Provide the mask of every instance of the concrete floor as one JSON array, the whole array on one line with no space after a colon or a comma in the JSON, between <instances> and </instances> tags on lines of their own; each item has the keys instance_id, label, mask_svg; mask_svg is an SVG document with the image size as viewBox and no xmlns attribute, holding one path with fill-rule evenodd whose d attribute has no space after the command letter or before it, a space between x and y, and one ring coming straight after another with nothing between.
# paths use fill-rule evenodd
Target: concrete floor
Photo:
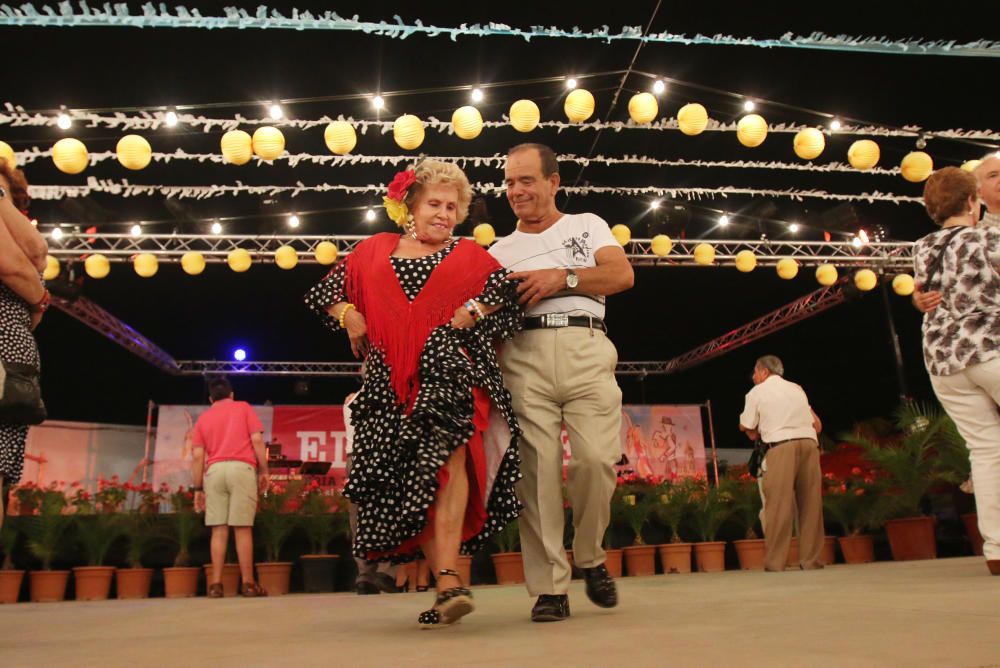
<instances>
[{"instance_id":1,"label":"concrete floor","mask_svg":"<svg viewBox=\"0 0 1000 668\"><path fill-rule=\"evenodd\" d=\"M521 587L479 587L474 590L479 609L456 627L422 632L415 625L416 615L431 603L430 593L359 597L351 594L299 595L265 599L107 601L97 603L19 604L0 607L0 664L11 667L49 665L85 666L348 666L626 666L769 666L942 666L973 667L1000 666L1000 577L990 577L981 557L913 562L830 567L821 571L776 574L741 572L624 578L619 581L621 604L616 610L601 610L589 603L578 580L571 586L572 619L555 624L531 624L527 616L532 602Z\"/></svg>"}]
</instances>

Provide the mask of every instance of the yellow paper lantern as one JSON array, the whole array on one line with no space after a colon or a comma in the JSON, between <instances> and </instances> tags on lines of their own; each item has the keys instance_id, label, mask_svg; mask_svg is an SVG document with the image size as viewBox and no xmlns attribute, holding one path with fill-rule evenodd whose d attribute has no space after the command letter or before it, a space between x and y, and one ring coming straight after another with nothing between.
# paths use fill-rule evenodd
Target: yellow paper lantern
<instances>
[{"instance_id":1,"label":"yellow paper lantern","mask_svg":"<svg viewBox=\"0 0 1000 668\"><path fill-rule=\"evenodd\" d=\"M893 289L896 294L904 297L912 295L915 290L915 284L913 276L906 274L899 274L894 277L891 284Z\"/></svg>"},{"instance_id":2,"label":"yellow paper lantern","mask_svg":"<svg viewBox=\"0 0 1000 668\"><path fill-rule=\"evenodd\" d=\"M755 254L749 250L744 250L737 253L735 257L735 266L740 272L749 273L755 269L757 262Z\"/></svg>"},{"instance_id":3,"label":"yellow paper lantern","mask_svg":"<svg viewBox=\"0 0 1000 668\"><path fill-rule=\"evenodd\" d=\"M700 134L706 129L709 120L707 112L704 106L698 103L690 103L683 106L677 113L677 120L679 129L686 135L693 136Z\"/></svg>"},{"instance_id":4,"label":"yellow paper lantern","mask_svg":"<svg viewBox=\"0 0 1000 668\"><path fill-rule=\"evenodd\" d=\"M238 248L229 252L227 258L227 262L232 271L239 273L247 272L252 264L252 256L246 249Z\"/></svg>"},{"instance_id":5,"label":"yellow paper lantern","mask_svg":"<svg viewBox=\"0 0 1000 668\"><path fill-rule=\"evenodd\" d=\"M968 172L973 172L983 161L976 159L967 161L961 165L961 169L962 169Z\"/></svg>"},{"instance_id":6,"label":"yellow paper lantern","mask_svg":"<svg viewBox=\"0 0 1000 668\"><path fill-rule=\"evenodd\" d=\"M330 265L337 261L338 254L338 250L336 245L328 241L322 241L315 247L315 257L318 262L323 265Z\"/></svg>"},{"instance_id":7,"label":"yellow paper lantern","mask_svg":"<svg viewBox=\"0 0 1000 668\"><path fill-rule=\"evenodd\" d=\"M261 158L268 161L273 160L281 156L285 148L285 139L282 132L277 128L270 126L262 126L255 131L252 138L252 148L254 153Z\"/></svg>"},{"instance_id":8,"label":"yellow paper lantern","mask_svg":"<svg viewBox=\"0 0 1000 668\"><path fill-rule=\"evenodd\" d=\"M861 170L867 170L873 168L878 162L880 158L880 150L878 144L871 140L864 139L856 141L849 147L848 154L848 162L855 168Z\"/></svg>"},{"instance_id":9,"label":"yellow paper lantern","mask_svg":"<svg viewBox=\"0 0 1000 668\"><path fill-rule=\"evenodd\" d=\"M779 277L785 280L791 280L797 276L799 269L799 264L792 258L783 258L776 264L776 270Z\"/></svg>"},{"instance_id":10,"label":"yellow paper lantern","mask_svg":"<svg viewBox=\"0 0 1000 668\"><path fill-rule=\"evenodd\" d=\"M221 151L225 160L231 164L242 165L250 161L253 154L252 139L249 134L241 130L233 130L225 133L221 139L220 143Z\"/></svg>"},{"instance_id":11,"label":"yellow paper lantern","mask_svg":"<svg viewBox=\"0 0 1000 668\"><path fill-rule=\"evenodd\" d=\"M522 99L513 103L510 108L509 115L511 125L520 132L525 133L532 131L537 125L540 119L540 112L538 107L532 100Z\"/></svg>"},{"instance_id":12,"label":"yellow paper lantern","mask_svg":"<svg viewBox=\"0 0 1000 668\"><path fill-rule=\"evenodd\" d=\"M6 160L8 166L12 168L17 167L17 160L15 152L10 145L0 140L0 157Z\"/></svg>"},{"instance_id":13,"label":"yellow paper lantern","mask_svg":"<svg viewBox=\"0 0 1000 668\"><path fill-rule=\"evenodd\" d=\"M651 94L646 92L633 95L629 102L628 109L630 117L635 123L642 124L649 123L656 119L658 112L658 103L655 97Z\"/></svg>"},{"instance_id":14,"label":"yellow paper lantern","mask_svg":"<svg viewBox=\"0 0 1000 668\"><path fill-rule=\"evenodd\" d=\"M869 269L864 269L857 271L854 277L855 286L860 290L866 292L875 288L878 282L875 272Z\"/></svg>"},{"instance_id":15,"label":"yellow paper lantern","mask_svg":"<svg viewBox=\"0 0 1000 668\"><path fill-rule=\"evenodd\" d=\"M479 110L472 106L464 106L459 108L453 113L452 124L455 134L463 139L470 140L479 136L483 128L483 120Z\"/></svg>"},{"instance_id":16,"label":"yellow paper lantern","mask_svg":"<svg viewBox=\"0 0 1000 668\"><path fill-rule=\"evenodd\" d=\"M123 137L118 141L116 148L117 158L121 165L130 170L139 170L143 169L150 164L152 151L149 142L144 138L138 135L131 134Z\"/></svg>"},{"instance_id":17,"label":"yellow paper lantern","mask_svg":"<svg viewBox=\"0 0 1000 668\"><path fill-rule=\"evenodd\" d=\"M413 150L419 147L424 140L425 133L422 121L416 116L407 114L397 118L393 125L393 133L396 143L405 150Z\"/></svg>"},{"instance_id":18,"label":"yellow paper lantern","mask_svg":"<svg viewBox=\"0 0 1000 668\"><path fill-rule=\"evenodd\" d=\"M594 111L595 107L595 101L593 95L587 90L578 88L572 91L567 97L564 104L564 110L566 115L570 122L581 123L590 118Z\"/></svg>"},{"instance_id":19,"label":"yellow paper lantern","mask_svg":"<svg viewBox=\"0 0 1000 668\"><path fill-rule=\"evenodd\" d=\"M822 153L825 148L825 137L823 133L815 128L806 128L795 135L793 142L794 151L799 158L806 160L811 160L816 158Z\"/></svg>"},{"instance_id":20,"label":"yellow paper lantern","mask_svg":"<svg viewBox=\"0 0 1000 668\"><path fill-rule=\"evenodd\" d=\"M659 257L667 256L672 250L673 244L671 239L668 235L660 234L653 237L651 241L651 250L653 254Z\"/></svg>"},{"instance_id":21,"label":"yellow paper lantern","mask_svg":"<svg viewBox=\"0 0 1000 668\"><path fill-rule=\"evenodd\" d=\"M276 250L275 255L275 263L282 269L289 270L295 267L298 262L298 256L296 250L292 247L287 245L283 245Z\"/></svg>"},{"instance_id":22,"label":"yellow paper lantern","mask_svg":"<svg viewBox=\"0 0 1000 668\"><path fill-rule=\"evenodd\" d=\"M324 140L329 150L333 153L339 155L344 155L349 153L355 148L357 141L356 131L351 124L345 121L334 121L327 126L324 132Z\"/></svg>"},{"instance_id":23,"label":"yellow paper lantern","mask_svg":"<svg viewBox=\"0 0 1000 668\"><path fill-rule=\"evenodd\" d=\"M69 174L79 174L88 166L89 157L85 145L79 140L72 138L65 138L56 142L52 149L52 158L55 165L60 171Z\"/></svg>"},{"instance_id":24,"label":"yellow paper lantern","mask_svg":"<svg viewBox=\"0 0 1000 668\"><path fill-rule=\"evenodd\" d=\"M611 232L615 239L621 246L625 246L631 239L631 230L627 225L621 224L617 224L611 228Z\"/></svg>"},{"instance_id":25,"label":"yellow paper lantern","mask_svg":"<svg viewBox=\"0 0 1000 668\"><path fill-rule=\"evenodd\" d=\"M836 283L838 279L838 272L835 266L828 264L823 264L816 268L816 278L819 284L827 287Z\"/></svg>"},{"instance_id":26,"label":"yellow paper lantern","mask_svg":"<svg viewBox=\"0 0 1000 668\"><path fill-rule=\"evenodd\" d=\"M693 254L695 262L700 265L710 265L714 262L715 256L715 249L711 244L705 243L700 243L695 248Z\"/></svg>"},{"instance_id":27,"label":"yellow paper lantern","mask_svg":"<svg viewBox=\"0 0 1000 668\"><path fill-rule=\"evenodd\" d=\"M87 257L84 263L85 272L92 278L97 279L101 279L107 276L110 271L110 264L108 260L104 255L99 254L95 254Z\"/></svg>"},{"instance_id":28,"label":"yellow paper lantern","mask_svg":"<svg viewBox=\"0 0 1000 668\"><path fill-rule=\"evenodd\" d=\"M915 151L907 154L903 159L900 166L903 178L910 182L917 183L923 182L930 176L933 171L933 161L930 155L922 151Z\"/></svg>"},{"instance_id":29,"label":"yellow paper lantern","mask_svg":"<svg viewBox=\"0 0 1000 668\"><path fill-rule=\"evenodd\" d=\"M206 263L203 255L198 252L191 251L184 254L181 259L181 265L184 272L192 276L201 274L205 270Z\"/></svg>"},{"instance_id":30,"label":"yellow paper lantern","mask_svg":"<svg viewBox=\"0 0 1000 668\"><path fill-rule=\"evenodd\" d=\"M149 278L155 275L158 270L158 263L157 259L154 255L147 253L142 253L135 256L132 264L137 275L144 278Z\"/></svg>"},{"instance_id":31,"label":"yellow paper lantern","mask_svg":"<svg viewBox=\"0 0 1000 668\"><path fill-rule=\"evenodd\" d=\"M60 265L57 259L51 256L46 256L46 267L43 273L44 280L49 281L56 279L59 275L61 271Z\"/></svg>"},{"instance_id":32,"label":"yellow paper lantern","mask_svg":"<svg viewBox=\"0 0 1000 668\"><path fill-rule=\"evenodd\" d=\"M768 129L766 121L759 115L755 114L749 114L741 118L737 125L737 137L740 143L751 148L761 145L765 140L767 135Z\"/></svg>"},{"instance_id":33,"label":"yellow paper lantern","mask_svg":"<svg viewBox=\"0 0 1000 668\"><path fill-rule=\"evenodd\" d=\"M474 240L480 245L485 247L490 245L495 241L496 235L494 228L488 223L481 223L474 228L473 233Z\"/></svg>"}]
</instances>

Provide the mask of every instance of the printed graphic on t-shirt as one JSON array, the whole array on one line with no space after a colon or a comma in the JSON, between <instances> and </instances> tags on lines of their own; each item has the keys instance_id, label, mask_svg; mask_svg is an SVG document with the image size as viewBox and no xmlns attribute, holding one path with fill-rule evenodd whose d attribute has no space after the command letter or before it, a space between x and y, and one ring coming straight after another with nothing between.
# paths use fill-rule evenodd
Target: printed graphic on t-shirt
<instances>
[{"instance_id":1,"label":"printed graphic on t-shirt","mask_svg":"<svg viewBox=\"0 0 1000 668\"><path fill-rule=\"evenodd\" d=\"M591 254L591 247L589 243L589 232L583 232L582 235L571 237L563 242L564 247L570 252L570 261L576 263L586 262Z\"/></svg>"}]
</instances>

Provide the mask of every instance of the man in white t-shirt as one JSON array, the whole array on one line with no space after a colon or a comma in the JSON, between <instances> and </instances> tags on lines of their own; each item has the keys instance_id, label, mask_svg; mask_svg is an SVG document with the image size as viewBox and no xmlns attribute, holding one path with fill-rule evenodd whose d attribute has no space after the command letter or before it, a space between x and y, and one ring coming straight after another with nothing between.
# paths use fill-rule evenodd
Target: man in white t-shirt
<instances>
[{"instance_id":1,"label":"man in white t-shirt","mask_svg":"<svg viewBox=\"0 0 1000 668\"><path fill-rule=\"evenodd\" d=\"M563 457L560 431L565 423L571 448L567 485L575 530L574 561L585 573L588 598L603 608L617 605L617 590L604 565L603 537L610 518L610 500L616 484L615 464L620 458L621 391L614 376L618 352L605 334L605 297L633 287L633 268L604 220L593 214L565 214L557 210L555 200L560 182L556 157L550 147L526 143L510 150L504 172L508 201L519 220L516 231L493 246L489 252L521 282L518 288L526 313L524 329L506 345L500 357L503 373L523 435L520 445L523 478L517 491L525 508L520 518L520 533L528 594L539 597L532 611L532 621L559 621L570 616L567 592L572 573L563 547L564 524L562 488Z\"/></svg>"},{"instance_id":2,"label":"man in white t-shirt","mask_svg":"<svg viewBox=\"0 0 1000 668\"><path fill-rule=\"evenodd\" d=\"M822 477L819 458L818 435L822 428L819 418L811 408L807 397L802 387L783 378L783 364L777 356L769 355L757 360L752 377L755 386L746 396L745 408L740 417L740 428L752 440L761 439L768 447L764 459L761 490L764 501L763 522L766 550L765 569L769 571L784 571L791 542L793 519L797 519L799 530L798 552L801 569L808 570L822 568L820 553L824 538L822 507Z\"/></svg>"}]
</instances>

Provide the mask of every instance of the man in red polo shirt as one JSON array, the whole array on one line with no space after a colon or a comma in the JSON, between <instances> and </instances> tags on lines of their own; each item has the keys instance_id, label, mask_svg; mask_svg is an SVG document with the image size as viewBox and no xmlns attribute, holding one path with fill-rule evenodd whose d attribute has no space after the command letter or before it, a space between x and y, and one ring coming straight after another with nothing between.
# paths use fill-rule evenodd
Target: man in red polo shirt
<instances>
[{"instance_id":1,"label":"man in red polo shirt","mask_svg":"<svg viewBox=\"0 0 1000 668\"><path fill-rule=\"evenodd\" d=\"M242 576L242 595L247 596L267 595L255 582L253 566L253 544L252 529L256 512L258 492L266 491L269 479L262 424L248 403L234 401L231 385L224 377L217 377L209 381L210 408L199 417L192 434L193 456L192 476L196 510L205 510L205 523L212 528L211 541L212 572L207 595L215 599L223 596L221 580L228 542L229 526L233 528L237 554Z\"/></svg>"}]
</instances>

